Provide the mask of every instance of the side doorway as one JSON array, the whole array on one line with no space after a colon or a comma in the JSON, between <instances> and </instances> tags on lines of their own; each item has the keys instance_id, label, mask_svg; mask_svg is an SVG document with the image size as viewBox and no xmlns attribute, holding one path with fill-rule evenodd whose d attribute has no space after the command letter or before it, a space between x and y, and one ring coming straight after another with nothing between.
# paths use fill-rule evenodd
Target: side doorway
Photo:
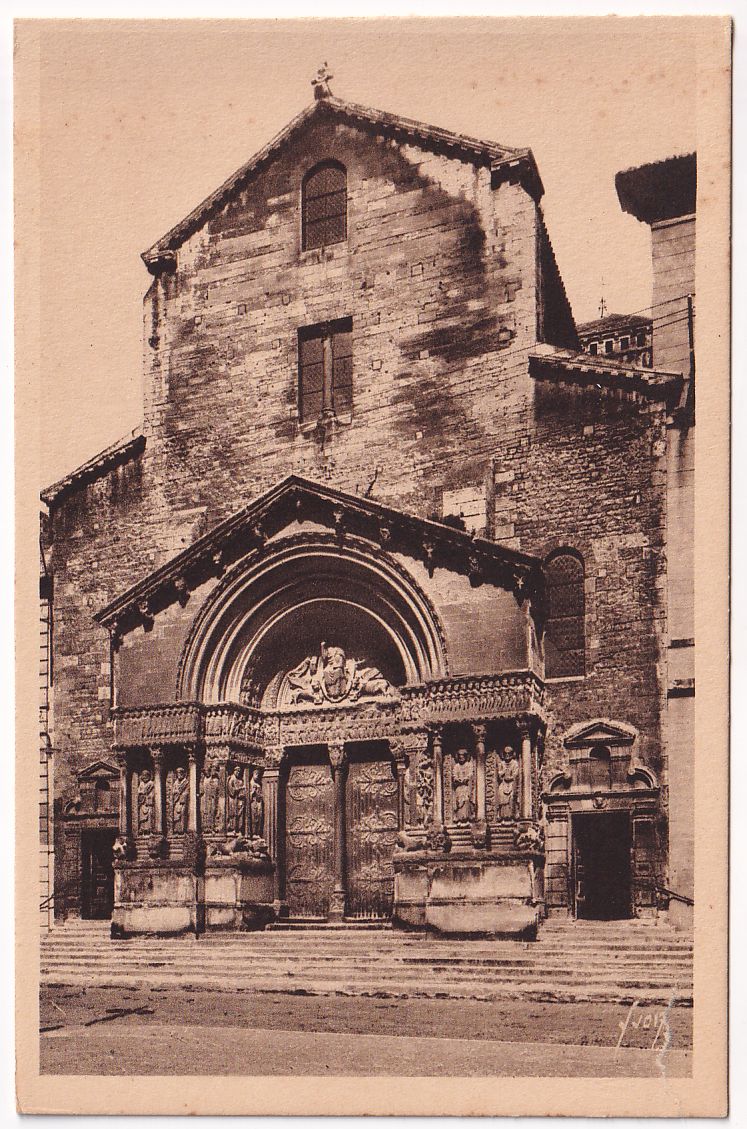
<instances>
[{"instance_id":1,"label":"side doorway","mask_svg":"<svg viewBox=\"0 0 747 1129\"><path fill-rule=\"evenodd\" d=\"M632 917L631 815L628 810L600 813L580 813L572 816L572 862L574 914L577 918L595 920L612 920Z\"/></svg>"},{"instance_id":2,"label":"side doorway","mask_svg":"<svg viewBox=\"0 0 747 1129\"><path fill-rule=\"evenodd\" d=\"M113 848L117 832L106 830L88 830L82 832L81 841L81 917L85 919L109 919L112 915L114 903L114 887Z\"/></svg>"}]
</instances>

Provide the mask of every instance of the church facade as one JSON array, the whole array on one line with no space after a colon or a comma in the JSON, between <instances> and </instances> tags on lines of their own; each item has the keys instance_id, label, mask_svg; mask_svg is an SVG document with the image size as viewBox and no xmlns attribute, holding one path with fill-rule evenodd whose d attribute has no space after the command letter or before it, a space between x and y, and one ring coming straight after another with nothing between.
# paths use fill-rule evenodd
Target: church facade
<instances>
[{"instance_id":1,"label":"church facade","mask_svg":"<svg viewBox=\"0 0 747 1129\"><path fill-rule=\"evenodd\" d=\"M692 894L692 677L682 674L692 650L692 576L684 547L691 496L692 368L657 364L645 369L583 354L542 215L543 185L532 155L339 100L320 71L312 104L244 167L142 256L152 279L144 301L144 416L141 428L44 492L44 598L49 656L48 733L43 744L43 851L55 913L112 918L112 936L264 927L277 920L380 921L452 935L534 936L548 913L614 919L688 909ZM644 177L649 204L656 173L629 170L624 204L632 211Z\"/></svg>"}]
</instances>

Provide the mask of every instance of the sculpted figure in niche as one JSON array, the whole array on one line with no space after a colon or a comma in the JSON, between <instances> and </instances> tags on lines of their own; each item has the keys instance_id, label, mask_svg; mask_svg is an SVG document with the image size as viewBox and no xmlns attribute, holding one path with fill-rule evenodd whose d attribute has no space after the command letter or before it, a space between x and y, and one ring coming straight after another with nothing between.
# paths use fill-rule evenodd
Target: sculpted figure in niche
<instances>
[{"instance_id":1,"label":"sculpted figure in niche","mask_svg":"<svg viewBox=\"0 0 747 1129\"><path fill-rule=\"evenodd\" d=\"M182 834L186 831L189 789L189 783L184 766L178 766L175 771L175 776L172 788L172 829L175 834Z\"/></svg>"},{"instance_id":2,"label":"sculpted figure in niche","mask_svg":"<svg viewBox=\"0 0 747 1129\"><path fill-rule=\"evenodd\" d=\"M206 765L201 787L202 803L202 825L205 832L215 832L219 830L220 771L216 762Z\"/></svg>"},{"instance_id":3,"label":"sculpted figure in niche","mask_svg":"<svg viewBox=\"0 0 747 1129\"><path fill-rule=\"evenodd\" d=\"M240 765L236 765L227 781L228 802L227 807L227 832L239 835L244 835L246 811L246 787L243 776L243 770Z\"/></svg>"},{"instance_id":4,"label":"sculpted figure in niche","mask_svg":"<svg viewBox=\"0 0 747 1129\"><path fill-rule=\"evenodd\" d=\"M468 750L460 747L455 753L452 774L453 804L453 818L456 823L463 823L471 821L475 816L475 806L473 797L474 763Z\"/></svg>"},{"instance_id":5,"label":"sculpted figure in niche","mask_svg":"<svg viewBox=\"0 0 747 1129\"><path fill-rule=\"evenodd\" d=\"M262 839L264 831L264 801L262 793L261 774L260 769L255 769L251 779L250 792L250 805L251 833L254 838L258 837Z\"/></svg>"},{"instance_id":6,"label":"sculpted figure in niche","mask_svg":"<svg viewBox=\"0 0 747 1129\"><path fill-rule=\"evenodd\" d=\"M155 787L150 770L146 768L141 771L137 794L138 816L138 832L142 834L150 834L153 828L154 796Z\"/></svg>"},{"instance_id":7,"label":"sculpted figure in niche","mask_svg":"<svg viewBox=\"0 0 747 1129\"><path fill-rule=\"evenodd\" d=\"M505 746L496 762L498 779L497 796L497 814L499 819L516 819L518 803L518 788L519 766L518 758L511 746Z\"/></svg>"}]
</instances>

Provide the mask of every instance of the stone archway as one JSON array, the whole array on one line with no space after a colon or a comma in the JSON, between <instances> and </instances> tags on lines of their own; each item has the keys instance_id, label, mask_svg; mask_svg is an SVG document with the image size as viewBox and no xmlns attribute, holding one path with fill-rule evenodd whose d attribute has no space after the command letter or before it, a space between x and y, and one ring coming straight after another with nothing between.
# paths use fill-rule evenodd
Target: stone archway
<instances>
[{"instance_id":1,"label":"stone archway","mask_svg":"<svg viewBox=\"0 0 747 1129\"><path fill-rule=\"evenodd\" d=\"M319 653L323 643L342 647L348 656L380 670L392 685L417 684L447 675L448 669L444 632L427 597L408 574L384 553L374 553L370 544L348 538L344 546L327 534L285 539L269 545L260 560L229 572L197 617L182 654L176 691L177 699L210 702L232 701L248 705L277 704L278 679L311 655Z\"/></svg>"}]
</instances>

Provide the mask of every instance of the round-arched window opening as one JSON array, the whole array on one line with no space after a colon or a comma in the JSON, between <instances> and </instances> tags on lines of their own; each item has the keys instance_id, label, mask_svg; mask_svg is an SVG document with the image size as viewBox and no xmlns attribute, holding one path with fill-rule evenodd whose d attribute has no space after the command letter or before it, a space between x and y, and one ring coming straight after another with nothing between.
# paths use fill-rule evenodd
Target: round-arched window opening
<instances>
[{"instance_id":1,"label":"round-arched window opening","mask_svg":"<svg viewBox=\"0 0 747 1129\"><path fill-rule=\"evenodd\" d=\"M94 791L94 807L96 812L105 812L111 810L111 801L112 797L109 780L104 778L96 779Z\"/></svg>"}]
</instances>

